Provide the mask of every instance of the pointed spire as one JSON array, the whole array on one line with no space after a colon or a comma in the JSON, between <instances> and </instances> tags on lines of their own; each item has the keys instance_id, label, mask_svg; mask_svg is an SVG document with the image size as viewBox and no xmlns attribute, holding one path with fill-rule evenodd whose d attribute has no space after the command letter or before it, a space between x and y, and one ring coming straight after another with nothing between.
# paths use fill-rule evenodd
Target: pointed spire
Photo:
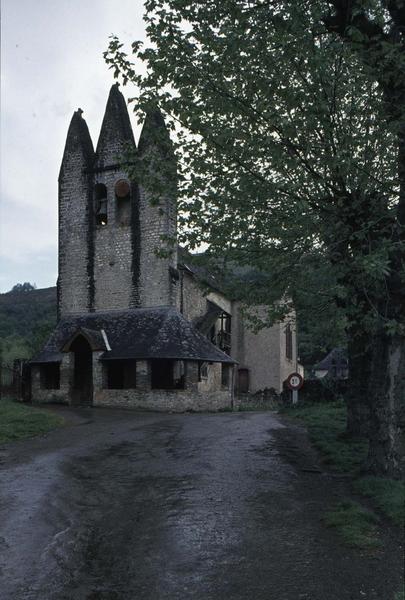
<instances>
[{"instance_id":1,"label":"pointed spire","mask_svg":"<svg viewBox=\"0 0 405 600\"><path fill-rule=\"evenodd\" d=\"M85 167L91 166L94 161L94 148L86 122L82 116L83 111L79 108L73 115L69 127L63 156L61 170L70 156L73 154L81 153Z\"/></svg>"},{"instance_id":2,"label":"pointed spire","mask_svg":"<svg viewBox=\"0 0 405 600\"><path fill-rule=\"evenodd\" d=\"M141 154L151 147L158 148L161 155L169 158L173 157L173 148L169 133L165 123L164 118L160 110L156 107L146 113L138 145L138 149Z\"/></svg>"},{"instance_id":3,"label":"pointed spire","mask_svg":"<svg viewBox=\"0 0 405 600\"><path fill-rule=\"evenodd\" d=\"M165 183L165 194L175 202L177 195L177 165L173 145L161 111L156 106L149 110L146 114L138 144L138 162L139 178L143 187L156 198L160 195L160 189L163 180Z\"/></svg>"},{"instance_id":4,"label":"pointed spire","mask_svg":"<svg viewBox=\"0 0 405 600\"><path fill-rule=\"evenodd\" d=\"M119 84L117 83L111 87L102 124L96 151L98 160L102 161L108 157L111 159L128 143L135 145L132 129L125 100L119 89Z\"/></svg>"}]
</instances>

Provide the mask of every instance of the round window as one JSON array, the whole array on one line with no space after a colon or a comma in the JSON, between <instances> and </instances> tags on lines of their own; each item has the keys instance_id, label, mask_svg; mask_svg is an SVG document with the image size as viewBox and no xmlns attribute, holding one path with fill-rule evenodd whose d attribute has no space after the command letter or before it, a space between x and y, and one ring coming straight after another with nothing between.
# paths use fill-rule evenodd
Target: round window
<instances>
[{"instance_id":1,"label":"round window","mask_svg":"<svg viewBox=\"0 0 405 600\"><path fill-rule=\"evenodd\" d=\"M116 181L115 188L115 193L118 198L124 198L128 196L130 192L130 186L128 181L123 179Z\"/></svg>"}]
</instances>

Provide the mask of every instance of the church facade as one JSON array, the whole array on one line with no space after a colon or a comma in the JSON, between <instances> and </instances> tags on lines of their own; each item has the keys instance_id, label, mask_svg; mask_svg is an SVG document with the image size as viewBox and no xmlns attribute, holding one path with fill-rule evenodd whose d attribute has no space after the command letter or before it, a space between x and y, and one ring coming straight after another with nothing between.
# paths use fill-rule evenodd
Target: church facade
<instances>
[{"instance_id":1,"label":"church facade","mask_svg":"<svg viewBox=\"0 0 405 600\"><path fill-rule=\"evenodd\" d=\"M171 253L158 253L163 239L175 239L177 223L176 194L169 191L156 200L151 193L127 174L121 157L129 146L140 155L143 161L170 160L170 139L160 112L154 112L146 116L137 149L136 148L125 101L116 84L110 92L98 142L95 150L81 110L75 112L70 123L59 178L59 240L58 323L45 347L31 362L32 398L34 402L58 402L75 405L109 406L173 411L194 410L216 410L233 406L235 394L253 393L272 388L279 393L288 374L296 369L297 363L295 330L291 323L281 323L255 334L246 326L239 303L226 296L213 281L207 281L188 259L188 254L176 246ZM152 133L158 130L166 150L156 146Z\"/></svg>"}]
</instances>

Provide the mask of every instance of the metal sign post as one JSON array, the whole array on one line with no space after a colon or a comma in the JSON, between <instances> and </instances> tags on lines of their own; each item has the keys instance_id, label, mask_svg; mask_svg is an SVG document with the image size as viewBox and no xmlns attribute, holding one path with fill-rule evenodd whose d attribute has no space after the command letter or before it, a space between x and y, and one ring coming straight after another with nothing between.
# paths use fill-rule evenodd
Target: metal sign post
<instances>
[{"instance_id":1,"label":"metal sign post","mask_svg":"<svg viewBox=\"0 0 405 600\"><path fill-rule=\"evenodd\" d=\"M297 372L294 372L289 375L286 381L289 388L292 392L292 404L294 405L298 403L298 391L303 385L304 381L302 375Z\"/></svg>"}]
</instances>

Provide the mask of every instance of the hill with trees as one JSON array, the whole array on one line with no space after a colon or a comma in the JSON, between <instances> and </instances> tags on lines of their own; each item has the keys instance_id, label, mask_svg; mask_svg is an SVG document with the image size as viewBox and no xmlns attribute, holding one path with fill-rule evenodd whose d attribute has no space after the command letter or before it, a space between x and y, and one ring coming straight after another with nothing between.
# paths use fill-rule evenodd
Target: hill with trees
<instances>
[{"instance_id":1,"label":"hill with trees","mask_svg":"<svg viewBox=\"0 0 405 600\"><path fill-rule=\"evenodd\" d=\"M11 291L0 295L0 333L1 355L3 363L10 365L15 358L30 358L35 354L46 340L56 323L56 287L37 289L33 286L29 287L25 284L17 284Z\"/></svg>"}]
</instances>

